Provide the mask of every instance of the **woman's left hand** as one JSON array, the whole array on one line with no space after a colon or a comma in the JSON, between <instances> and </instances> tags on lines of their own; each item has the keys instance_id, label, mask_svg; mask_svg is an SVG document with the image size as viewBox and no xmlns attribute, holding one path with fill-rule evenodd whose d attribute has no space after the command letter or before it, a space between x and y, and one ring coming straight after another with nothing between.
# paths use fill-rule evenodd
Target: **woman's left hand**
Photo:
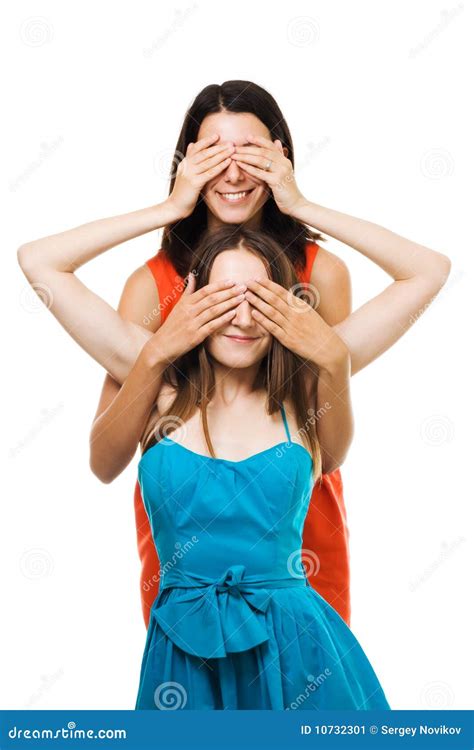
<instances>
[{"instance_id":1,"label":"woman's left hand","mask_svg":"<svg viewBox=\"0 0 474 750\"><path fill-rule=\"evenodd\" d=\"M314 308L302 299L267 277L246 281L247 289L245 296L248 302L253 306L252 317L284 346L307 362L317 365L321 369L332 373L351 356L343 341L323 319Z\"/></svg>"},{"instance_id":2,"label":"woman's left hand","mask_svg":"<svg viewBox=\"0 0 474 750\"><path fill-rule=\"evenodd\" d=\"M247 146L236 146L231 158L248 174L265 182L271 188L276 204L282 213L291 215L293 210L305 200L296 183L292 163L286 156L281 141L277 140L273 142L265 137L248 135L246 140L255 145Z\"/></svg>"}]
</instances>

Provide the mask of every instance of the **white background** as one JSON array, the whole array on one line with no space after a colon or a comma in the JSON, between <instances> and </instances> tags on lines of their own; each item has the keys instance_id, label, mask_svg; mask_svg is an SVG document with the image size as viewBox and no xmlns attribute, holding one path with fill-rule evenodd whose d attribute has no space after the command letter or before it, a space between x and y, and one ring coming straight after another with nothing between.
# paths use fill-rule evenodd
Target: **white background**
<instances>
[{"instance_id":1,"label":"white background","mask_svg":"<svg viewBox=\"0 0 474 750\"><path fill-rule=\"evenodd\" d=\"M3 263L3 353L1 569L2 573L1 702L2 708L134 708L145 631L141 613L133 502L137 459L112 485L102 485L88 469L88 436L103 377L101 369L78 348L30 292L15 258L19 244L90 221L151 205L167 196L166 172L188 104L206 84L246 78L266 87L278 100L294 137L299 188L312 201L373 221L450 256L452 275L441 295L401 341L352 381L357 435L342 471L351 537L353 629L371 660L393 708L467 708L469 704L468 653L468 506L472 496L471 375L466 352L470 340L472 287L472 131L468 48L472 46L472 6L454 2L241 2L234 4L207 1L67 3L43 0L12 5L0 31L6 86L2 146ZM154 232L111 251L79 271L84 281L115 306L126 277L158 250L160 237ZM345 259L353 279L354 309L388 285L391 278L352 249L331 239L324 245Z\"/></svg>"}]
</instances>

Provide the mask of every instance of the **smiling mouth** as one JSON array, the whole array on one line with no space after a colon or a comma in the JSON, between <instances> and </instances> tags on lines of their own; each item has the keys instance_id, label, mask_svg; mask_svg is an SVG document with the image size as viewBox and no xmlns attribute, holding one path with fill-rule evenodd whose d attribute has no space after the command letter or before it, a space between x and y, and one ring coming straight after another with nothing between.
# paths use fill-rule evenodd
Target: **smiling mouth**
<instances>
[{"instance_id":1,"label":"smiling mouth","mask_svg":"<svg viewBox=\"0 0 474 750\"><path fill-rule=\"evenodd\" d=\"M255 188L253 188L248 190L236 192L223 192L215 191L219 194L220 199L228 204L232 204L241 203L245 201Z\"/></svg>"},{"instance_id":2,"label":"smiling mouth","mask_svg":"<svg viewBox=\"0 0 474 750\"><path fill-rule=\"evenodd\" d=\"M236 335L228 335L224 334L225 337L237 342L241 343L245 343L254 341L258 339L259 337L238 336Z\"/></svg>"}]
</instances>

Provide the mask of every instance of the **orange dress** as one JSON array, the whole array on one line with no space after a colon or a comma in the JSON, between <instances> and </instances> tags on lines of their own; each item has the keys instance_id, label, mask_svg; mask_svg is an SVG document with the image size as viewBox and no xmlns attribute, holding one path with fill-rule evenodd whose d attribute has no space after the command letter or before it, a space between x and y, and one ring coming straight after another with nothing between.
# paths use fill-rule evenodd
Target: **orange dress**
<instances>
[{"instance_id":1,"label":"orange dress","mask_svg":"<svg viewBox=\"0 0 474 750\"><path fill-rule=\"evenodd\" d=\"M321 484L315 484L304 526L302 558L310 584L340 615L350 625L349 558L349 536L347 527L341 473L338 469L332 473L323 475ZM141 597L144 620L148 628L151 607L158 593L160 578L160 566L148 518L141 495L138 480L135 485L134 500L138 548L141 565ZM146 263L156 281L160 303L161 324L163 323L184 290L183 280L161 251ZM319 246L309 241L306 245L306 265L303 273L298 273L300 282L309 284L313 265Z\"/></svg>"}]
</instances>

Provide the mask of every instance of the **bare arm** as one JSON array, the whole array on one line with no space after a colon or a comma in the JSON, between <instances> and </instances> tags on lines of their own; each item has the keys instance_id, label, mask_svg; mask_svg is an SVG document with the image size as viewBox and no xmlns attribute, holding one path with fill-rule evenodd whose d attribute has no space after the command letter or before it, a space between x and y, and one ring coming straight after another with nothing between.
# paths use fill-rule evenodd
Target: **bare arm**
<instances>
[{"instance_id":1,"label":"bare arm","mask_svg":"<svg viewBox=\"0 0 474 750\"><path fill-rule=\"evenodd\" d=\"M107 374L104 381L90 436L90 468L101 481L110 482L125 468L133 457L138 441L135 434L139 426L145 424L142 413L138 416L139 420L134 427L131 422L137 413L147 408L138 403L136 412L129 384L121 395L121 403L117 420L109 419L107 412L121 390L122 384ZM118 306L118 312L123 319L138 324L142 324L150 333L154 333L161 323L160 316L149 316L150 310L159 310L160 302L155 280L145 264L134 271L125 283ZM135 373L136 394L140 394L143 387L140 376Z\"/></svg>"},{"instance_id":2,"label":"bare arm","mask_svg":"<svg viewBox=\"0 0 474 750\"><path fill-rule=\"evenodd\" d=\"M379 225L303 200L291 211L294 217L353 248L385 270L394 280L385 290L333 327L336 332L345 343L351 354L351 375L361 370L393 345L419 317L442 287L448 277L451 265L449 258L445 255L409 240Z\"/></svg>"},{"instance_id":3,"label":"bare arm","mask_svg":"<svg viewBox=\"0 0 474 750\"><path fill-rule=\"evenodd\" d=\"M157 395L160 389L162 374L168 363L151 361L145 345L134 364L130 373L106 410L95 420L91 434L90 466L95 475L103 482L110 483L127 466L134 456L145 426L156 403ZM113 394L107 392L109 384L105 383L102 395L105 400Z\"/></svg>"},{"instance_id":4,"label":"bare arm","mask_svg":"<svg viewBox=\"0 0 474 750\"><path fill-rule=\"evenodd\" d=\"M329 326L333 326L341 322L352 312L352 294L350 273L344 261L336 255L320 245L310 274L310 283L318 296L315 300L317 312Z\"/></svg>"},{"instance_id":5,"label":"bare arm","mask_svg":"<svg viewBox=\"0 0 474 750\"><path fill-rule=\"evenodd\" d=\"M226 281L209 284L194 293L195 279L191 273L189 283L180 299L171 312L163 328L155 316L148 325L150 330L156 330L143 347L122 387L111 379L106 379L90 437L90 467L98 478L105 482L110 482L123 471L133 457L146 425L154 413L159 393L161 398L162 374L165 368L183 352L188 351L230 319L240 299L238 286ZM151 274L145 269L146 276L137 272L128 280L119 307L120 312L136 319L146 318L146 311L159 307L158 292L149 288ZM149 294L142 294L145 289Z\"/></svg>"},{"instance_id":6,"label":"bare arm","mask_svg":"<svg viewBox=\"0 0 474 750\"><path fill-rule=\"evenodd\" d=\"M354 423L350 392L351 364L349 351L343 346L336 348L337 353L331 365L324 368L319 368L316 393L314 396L314 377L310 378L309 385L312 402L316 403L316 426L321 453L322 467L322 474L328 474L334 471L343 464L353 439L354 431Z\"/></svg>"},{"instance_id":7,"label":"bare arm","mask_svg":"<svg viewBox=\"0 0 474 750\"><path fill-rule=\"evenodd\" d=\"M343 464L353 439L354 431L354 422L350 394L351 360L347 348L341 346L339 358L335 359L332 367L320 368L317 383L317 391L314 395L314 378L309 374L308 385L310 392L310 401L316 403L317 432L321 451L322 467L322 474L330 474ZM318 291L317 312L329 326L335 326L351 314L352 296L350 275L346 264L339 257L320 246L313 267L310 279L312 287Z\"/></svg>"},{"instance_id":8,"label":"bare arm","mask_svg":"<svg viewBox=\"0 0 474 750\"><path fill-rule=\"evenodd\" d=\"M19 263L30 283L61 324L76 341L120 383L125 379L150 333L140 326L125 320L109 305L85 286L74 274L78 268L109 249L134 238L189 216L193 211L203 186L228 166L234 147L231 143L217 143L218 135L214 134L189 145L177 168L172 194L162 203L122 215L94 221L64 232L24 244L18 250Z\"/></svg>"},{"instance_id":9,"label":"bare arm","mask_svg":"<svg viewBox=\"0 0 474 750\"><path fill-rule=\"evenodd\" d=\"M119 382L124 380L142 347L151 334L142 326L123 319L110 305L85 286L75 274L76 270L86 263L112 247L177 220L179 214L169 199L163 203L123 215L94 221L64 232L24 244L18 250L19 263L28 280L61 324L81 347L86 351Z\"/></svg>"}]
</instances>

